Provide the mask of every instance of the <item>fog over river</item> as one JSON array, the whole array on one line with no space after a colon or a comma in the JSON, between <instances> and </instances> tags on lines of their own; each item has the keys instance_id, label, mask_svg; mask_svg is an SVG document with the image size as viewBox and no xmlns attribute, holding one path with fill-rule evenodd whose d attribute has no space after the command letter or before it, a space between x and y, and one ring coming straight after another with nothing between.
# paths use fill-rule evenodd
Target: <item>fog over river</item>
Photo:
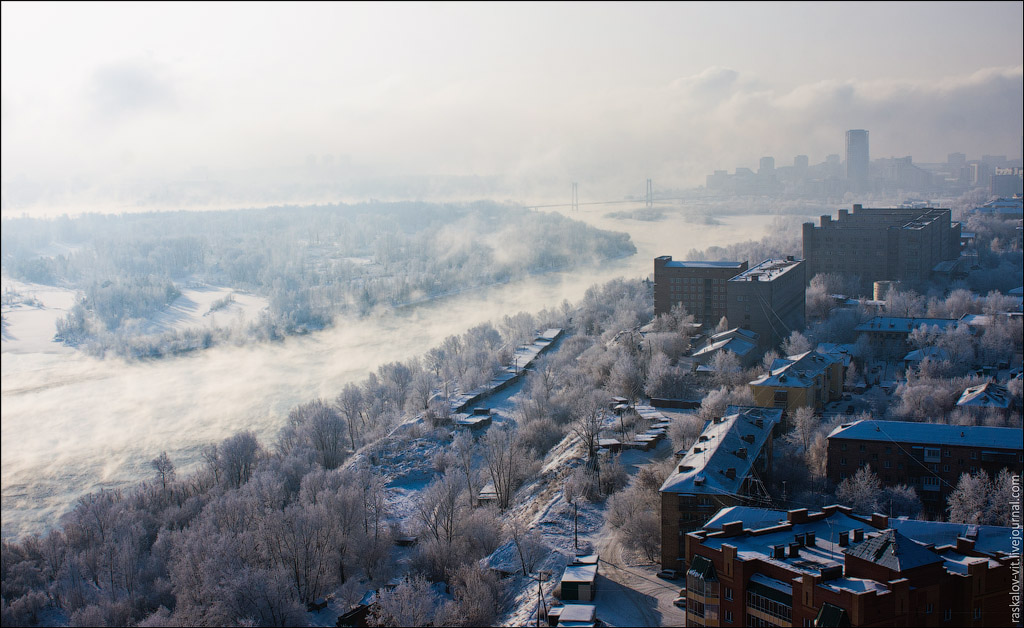
<instances>
[{"instance_id":1,"label":"fog over river","mask_svg":"<svg viewBox=\"0 0 1024 628\"><path fill-rule=\"evenodd\" d=\"M520 311L531 312L581 298L589 286L617 277L638 278L652 274L653 256L670 254L681 260L689 250L761 238L776 224L774 216L733 216L720 218L715 225L682 221L677 210L654 222L607 218L607 209L589 209L570 215L602 228L629 232L638 249L637 255L602 265L544 275L490 288L464 292L446 298L361 319L341 320L330 329L273 343L218 347L182 357L127 363L118 359L97 360L76 352L2 353L2 534L6 538L48 530L83 494L103 488L125 487L154 475L149 462L165 449L182 474L196 468L200 448L248 427L266 444L271 444L291 407L317 397L334 398L346 383L360 381L380 364L420 355L452 334L459 334L474 325Z\"/></svg>"}]
</instances>

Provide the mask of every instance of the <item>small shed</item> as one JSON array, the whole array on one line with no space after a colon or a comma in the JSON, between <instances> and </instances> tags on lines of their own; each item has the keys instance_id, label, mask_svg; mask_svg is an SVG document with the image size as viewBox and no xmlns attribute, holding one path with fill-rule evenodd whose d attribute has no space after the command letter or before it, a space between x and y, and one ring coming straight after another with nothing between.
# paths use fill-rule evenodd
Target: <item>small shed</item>
<instances>
[{"instance_id":1,"label":"small shed","mask_svg":"<svg viewBox=\"0 0 1024 628\"><path fill-rule=\"evenodd\" d=\"M598 568L598 564L572 564L565 567L561 581L561 599L567 601L581 601L585 602L593 600L595 591L594 587Z\"/></svg>"},{"instance_id":2,"label":"small shed","mask_svg":"<svg viewBox=\"0 0 1024 628\"><path fill-rule=\"evenodd\" d=\"M618 439L610 438L602 438L598 440L598 448L602 448L612 452L616 452L620 451L622 447L622 443Z\"/></svg>"},{"instance_id":3,"label":"small shed","mask_svg":"<svg viewBox=\"0 0 1024 628\"><path fill-rule=\"evenodd\" d=\"M493 482L488 482L480 491L478 497L478 501L483 502L496 501L498 498L497 492Z\"/></svg>"}]
</instances>

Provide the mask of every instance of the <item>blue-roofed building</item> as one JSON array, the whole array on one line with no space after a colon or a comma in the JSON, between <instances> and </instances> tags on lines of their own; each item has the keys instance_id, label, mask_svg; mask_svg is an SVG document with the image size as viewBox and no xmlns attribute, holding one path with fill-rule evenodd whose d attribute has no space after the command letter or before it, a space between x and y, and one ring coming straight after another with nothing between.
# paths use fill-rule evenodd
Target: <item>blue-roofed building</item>
<instances>
[{"instance_id":1,"label":"blue-roofed building","mask_svg":"<svg viewBox=\"0 0 1024 628\"><path fill-rule=\"evenodd\" d=\"M1009 604L1014 563L1020 560L1022 546L1012 544L1012 528L989 526L970 526L918 520L892 519L882 514L858 515L845 506L831 505L816 513L805 509L786 511L739 507L723 509L704 528L686 535L687 581L687 625L786 626L1014 626Z\"/></svg>"},{"instance_id":2,"label":"blue-roofed building","mask_svg":"<svg viewBox=\"0 0 1024 628\"><path fill-rule=\"evenodd\" d=\"M840 425L828 437L827 473L830 480L837 483L850 476L863 466L870 466L885 486L905 484L914 487L929 515L941 515L945 512L947 499L963 474L984 470L993 478L1005 467L1020 475L1024 464L1024 447L1021 428L953 425L913 422L865 420Z\"/></svg>"}]
</instances>

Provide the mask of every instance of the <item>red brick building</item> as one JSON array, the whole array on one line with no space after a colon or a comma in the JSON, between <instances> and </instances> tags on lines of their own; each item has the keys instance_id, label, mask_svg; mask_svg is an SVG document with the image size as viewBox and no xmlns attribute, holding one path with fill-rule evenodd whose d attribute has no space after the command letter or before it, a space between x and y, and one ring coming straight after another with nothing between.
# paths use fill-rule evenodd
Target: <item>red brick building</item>
<instances>
[{"instance_id":1,"label":"red brick building","mask_svg":"<svg viewBox=\"0 0 1024 628\"><path fill-rule=\"evenodd\" d=\"M837 427L828 437L827 475L831 481L838 483L855 473L860 467L869 466L885 486L905 484L915 488L928 515L941 515L945 513L948 496L955 488L962 474L984 470L993 478L1005 467L1020 475L1024 466L1024 448L1021 429L980 426L967 426L891 421L858 421Z\"/></svg>"},{"instance_id":2,"label":"red brick building","mask_svg":"<svg viewBox=\"0 0 1024 628\"><path fill-rule=\"evenodd\" d=\"M1013 548L1010 528L909 520L890 520L885 515L857 516L844 506L829 506L816 513L803 509L786 512L744 508L725 508L702 529L686 536L687 574L687 626L1011 626L1012 565L1020 560L1020 547Z\"/></svg>"},{"instance_id":3,"label":"red brick building","mask_svg":"<svg viewBox=\"0 0 1024 628\"><path fill-rule=\"evenodd\" d=\"M729 279L748 269L747 262L715 261L673 261L671 256L661 256L654 259L654 279L655 315L667 313L677 304L682 304L690 315L694 315L694 322L713 328L726 313L726 284Z\"/></svg>"}]
</instances>

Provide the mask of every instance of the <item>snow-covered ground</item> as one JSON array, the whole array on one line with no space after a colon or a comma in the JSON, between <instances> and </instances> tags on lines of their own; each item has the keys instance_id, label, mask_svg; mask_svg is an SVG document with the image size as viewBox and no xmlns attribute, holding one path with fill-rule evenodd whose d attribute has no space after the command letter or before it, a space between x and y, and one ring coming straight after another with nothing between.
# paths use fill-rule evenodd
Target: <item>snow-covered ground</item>
<instances>
[{"instance_id":1,"label":"snow-covered ground","mask_svg":"<svg viewBox=\"0 0 1024 628\"><path fill-rule=\"evenodd\" d=\"M191 328L224 328L240 322L245 325L256 320L260 312L268 306L265 298L222 287L197 285L181 288L182 295L150 319L142 330L147 334L160 334L170 331L181 331Z\"/></svg>"},{"instance_id":2,"label":"snow-covered ground","mask_svg":"<svg viewBox=\"0 0 1024 628\"><path fill-rule=\"evenodd\" d=\"M73 350L53 340L58 319L64 316L74 305L78 296L76 291L64 288L15 281L4 275L0 289L4 296L3 310L2 352L25 353L59 353ZM267 306L267 301L263 298L223 287L190 284L180 288L182 295L147 321L141 328L142 334L157 335L172 331L201 328L227 328L237 325L245 326L254 321Z\"/></svg>"},{"instance_id":3,"label":"snow-covered ground","mask_svg":"<svg viewBox=\"0 0 1024 628\"><path fill-rule=\"evenodd\" d=\"M59 353L72 350L53 340L57 320L66 314L75 303L76 293L71 290L50 286L19 282L4 276L0 282L0 291L4 296L2 308L3 323L1 352L30 353Z\"/></svg>"}]
</instances>

